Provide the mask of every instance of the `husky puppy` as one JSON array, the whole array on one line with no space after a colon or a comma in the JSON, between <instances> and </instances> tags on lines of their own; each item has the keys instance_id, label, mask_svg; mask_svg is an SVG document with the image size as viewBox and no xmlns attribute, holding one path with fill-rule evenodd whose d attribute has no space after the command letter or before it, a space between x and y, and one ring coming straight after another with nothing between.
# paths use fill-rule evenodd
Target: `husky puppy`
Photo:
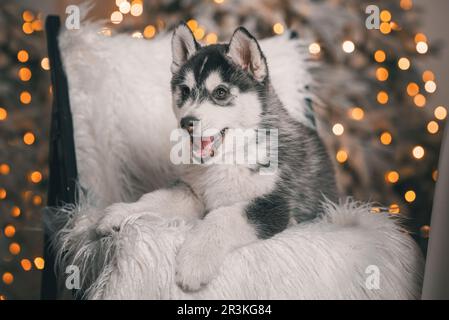
<instances>
[{"instance_id":1,"label":"husky puppy","mask_svg":"<svg viewBox=\"0 0 449 320\"><path fill-rule=\"evenodd\" d=\"M176 281L184 290L197 290L211 281L217 274L226 255L233 250L257 240L269 238L285 229L290 223L299 223L313 219L320 215L321 203L325 197L334 201L336 189L332 164L316 131L292 119L278 98L270 82L267 63L256 39L244 28L237 28L228 44L218 44L201 47L186 24L181 24L175 29L172 41L172 81L173 109L180 126L192 136L194 121L201 122L201 134L208 129L218 129L221 144L232 143L226 136L233 129L274 129L278 131L277 169L273 174L261 175L257 169L265 165L190 164L183 165L179 181L171 187L144 195L138 202L130 204L117 204L107 208L97 227L97 233L107 234L119 228L122 221L130 214L142 212L153 212L168 216L179 216L196 223L177 254ZM206 135L201 141L201 155L214 155L211 146L214 139Z\"/></svg>"}]
</instances>

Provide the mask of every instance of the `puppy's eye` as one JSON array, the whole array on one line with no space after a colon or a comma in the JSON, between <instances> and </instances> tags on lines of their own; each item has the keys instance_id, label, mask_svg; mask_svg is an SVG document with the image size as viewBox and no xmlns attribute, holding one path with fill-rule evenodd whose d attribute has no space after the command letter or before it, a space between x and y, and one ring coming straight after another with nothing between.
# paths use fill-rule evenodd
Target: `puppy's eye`
<instances>
[{"instance_id":1,"label":"puppy's eye","mask_svg":"<svg viewBox=\"0 0 449 320\"><path fill-rule=\"evenodd\" d=\"M229 94L229 90L226 87L222 86L218 86L215 90L214 88L213 95L214 99L221 100L223 100L227 98Z\"/></svg>"},{"instance_id":2,"label":"puppy's eye","mask_svg":"<svg viewBox=\"0 0 449 320\"><path fill-rule=\"evenodd\" d=\"M180 87L182 99L187 99L190 95L190 88L187 86L184 85Z\"/></svg>"}]
</instances>

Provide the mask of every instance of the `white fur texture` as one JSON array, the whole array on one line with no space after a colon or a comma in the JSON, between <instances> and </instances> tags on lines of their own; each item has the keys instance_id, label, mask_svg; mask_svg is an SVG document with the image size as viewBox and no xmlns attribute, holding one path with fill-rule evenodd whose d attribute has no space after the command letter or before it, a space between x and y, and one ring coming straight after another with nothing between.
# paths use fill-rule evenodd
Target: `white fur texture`
<instances>
[{"instance_id":1,"label":"white fur texture","mask_svg":"<svg viewBox=\"0 0 449 320\"><path fill-rule=\"evenodd\" d=\"M296 225L268 240L255 242L226 256L218 276L205 288L195 293L184 293L175 283L176 254L192 226L182 220L171 218L165 219L151 212L130 215L122 225L121 231L108 237L99 237L95 229L103 209L112 203L135 200L142 194L166 185L176 175L176 168L169 161L169 132L177 126L172 111L169 89L171 56L170 51L170 38L166 36L150 41L132 38L128 35L106 37L97 33L99 25L85 25L78 31L65 31L60 37L63 60L69 83L80 186L87 191L89 202L81 194L80 205L60 209L59 214L63 219L70 218L54 240L62 268L71 263L79 266L85 297L92 299L178 299L182 298L205 299L411 299L420 297L422 258L413 240L385 215L369 213L369 207L349 203L339 206L328 205L326 218L311 223ZM273 85L292 116L306 123L304 99L308 94L302 89L311 82L305 55L301 50L299 41L290 41L284 36L261 41L262 48L266 54ZM370 265L376 265L380 270L380 290L368 290L365 285L365 270Z\"/></svg>"}]
</instances>

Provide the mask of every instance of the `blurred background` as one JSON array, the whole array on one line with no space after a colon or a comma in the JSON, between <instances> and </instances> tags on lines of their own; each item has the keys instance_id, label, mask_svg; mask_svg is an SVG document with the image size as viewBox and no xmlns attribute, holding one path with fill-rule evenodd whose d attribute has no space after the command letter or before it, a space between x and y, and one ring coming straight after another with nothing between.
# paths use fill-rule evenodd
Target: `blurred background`
<instances>
[{"instance_id":1,"label":"blurred background","mask_svg":"<svg viewBox=\"0 0 449 320\"><path fill-rule=\"evenodd\" d=\"M438 155L446 119L449 92L443 88L449 84L448 24L449 2L445 0L383 0L375 2L380 10L380 29L367 30L365 9L373 1L357 0L256 0L252 1L230 0L97 0L89 17L105 20L105 27L98 31L107 36L126 31L132 37L148 41L168 31L181 20L187 21L197 40L204 44L227 41L235 28L242 24L259 38L280 35L293 29L304 42L311 59L321 63L314 73L318 84L312 89L320 98L311 102L318 118L319 130L335 163L341 194L376 203L372 214L383 211L406 217L405 224L425 255L430 231L429 225L435 183L438 178ZM74 0L1 0L0 8L0 299L39 299L41 270L48 267L43 258L42 210L45 206L48 183L48 149L52 91L44 28L45 15L56 14L64 18L67 5L82 3Z\"/></svg>"}]
</instances>

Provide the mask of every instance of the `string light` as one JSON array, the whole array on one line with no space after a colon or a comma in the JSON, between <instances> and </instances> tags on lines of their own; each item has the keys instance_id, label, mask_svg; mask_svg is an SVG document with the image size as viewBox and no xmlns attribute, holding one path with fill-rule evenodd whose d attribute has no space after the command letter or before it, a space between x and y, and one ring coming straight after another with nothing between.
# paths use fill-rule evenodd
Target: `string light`
<instances>
[{"instance_id":1,"label":"string light","mask_svg":"<svg viewBox=\"0 0 449 320\"><path fill-rule=\"evenodd\" d=\"M149 39L154 37L156 33L156 30L155 26L151 25L147 25L144 30L143 35L145 38Z\"/></svg>"},{"instance_id":2,"label":"string light","mask_svg":"<svg viewBox=\"0 0 449 320\"><path fill-rule=\"evenodd\" d=\"M390 32L391 34L391 24L388 22L382 22L380 26L380 32L385 35L389 34Z\"/></svg>"},{"instance_id":3,"label":"string light","mask_svg":"<svg viewBox=\"0 0 449 320\"><path fill-rule=\"evenodd\" d=\"M224 0L215 0L213 1L217 4L221 4L224 3Z\"/></svg>"},{"instance_id":4,"label":"string light","mask_svg":"<svg viewBox=\"0 0 449 320\"><path fill-rule=\"evenodd\" d=\"M22 25L22 29L25 34L29 35L33 33L34 31L34 30L31 23L30 22L26 22Z\"/></svg>"},{"instance_id":5,"label":"string light","mask_svg":"<svg viewBox=\"0 0 449 320\"><path fill-rule=\"evenodd\" d=\"M380 17L381 21L386 22L390 22L392 18L391 13L387 10L382 10L380 14Z\"/></svg>"},{"instance_id":6,"label":"string light","mask_svg":"<svg viewBox=\"0 0 449 320\"><path fill-rule=\"evenodd\" d=\"M218 39L218 37L216 33L209 33L206 37L206 43L209 44L213 44L217 43Z\"/></svg>"},{"instance_id":7,"label":"string light","mask_svg":"<svg viewBox=\"0 0 449 320\"><path fill-rule=\"evenodd\" d=\"M418 33L416 34L414 39L415 43L423 42L427 42L427 38L425 34L421 33Z\"/></svg>"},{"instance_id":8,"label":"string light","mask_svg":"<svg viewBox=\"0 0 449 320\"><path fill-rule=\"evenodd\" d=\"M131 4L127 1L121 1L121 3L119 5L119 11L123 14L128 14L131 10Z\"/></svg>"},{"instance_id":9,"label":"string light","mask_svg":"<svg viewBox=\"0 0 449 320\"><path fill-rule=\"evenodd\" d=\"M38 270L40 270L44 269L45 263L44 259L40 257L36 257L34 260L34 264Z\"/></svg>"},{"instance_id":10,"label":"string light","mask_svg":"<svg viewBox=\"0 0 449 320\"><path fill-rule=\"evenodd\" d=\"M23 268L24 271L30 271L32 268L32 264L30 260L28 259L22 259L20 263L22 268Z\"/></svg>"},{"instance_id":11,"label":"string light","mask_svg":"<svg viewBox=\"0 0 449 320\"><path fill-rule=\"evenodd\" d=\"M425 154L425 151L423 147L418 145L413 148L412 153L413 157L419 160L423 158Z\"/></svg>"},{"instance_id":12,"label":"string light","mask_svg":"<svg viewBox=\"0 0 449 320\"><path fill-rule=\"evenodd\" d=\"M410 203L414 202L416 199L416 193L412 190L408 190L410 191L407 191L404 195L405 200Z\"/></svg>"},{"instance_id":13,"label":"string light","mask_svg":"<svg viewBox=\"0 0 449 320\"><path fill-rule=\"evenodd\" d=\"M284 27L281 22L280 24L279 22L273 25L273 31L274 33L279 35L283 33L284 31Z\"/></svg>"},{"instance_id":14,"label":"string light","mask_svg":"<svg viewBox=\"0 0 449 320\"><path fill-rule=\"evenodd\" d=\"M407 93L408 95L413 97L417 95L419 92L419 87L416 83L412 82L407 85Z\"/></svg>"},{"instance_id":15,"label":"string light","mask_svg":"<svg viewBox=\"0 0 449 320\"><path fill-rule=\"evenodd\" d=\"M15 242L14 242L9 245L9 252L13 255L17 255L21 252L21 248L19 244Z\"/></svg>"},{"instance_id":16,"label":"string light","mask_svg":"<svg viewBox=\"0 0 449 320\"><path fill-rule=\"evenodd\" d=\"M435 76L433 72L429 70L425 70L427 71L424 71L422 76L423 82L434 81L435 81Z\"/></svg>"},{"instance_id":17,"label":"string light","mask_svg":"<svg viewBox=\"0 0 449 320\"><path fill-rule=\"evenodd\" d=\"M28 61L29 59L29 55L27 51L25 50L20 50L17 55L17 58L19 62L24 63Z\"/></svg>"},{"instance_id":18,"label":"string light","mask_svg":"<svg viewBox=\"0 0 449 320\"><path fill-rule=\"evenodd\" d=\"M438 120L442 120L446 119L447 115L447 111L445 107L443 106L438 106L434 111L434 115Z\"/></svg>"},{"instance_id":19,"label":"string light","mask_svg":"<svg viewBox=\"0 0 449 320\"><path fill-rule=\"evenodd\" d=\"M412 0L401 0L400 3L400 7L404 10L411 10L413 6L413 4Z\"/></svg>"},{"instance_id":20,"label":"string light","mask_svg":"<svg viewBox=\"0 0 449 320\"><path fill-rule=\"evenodd\" d=\"M433 81L427 81L425 84L425 90L429 93L434 93L436 91L437 87L436 83Z\"/></svg>"},{"instance_id":21,"label":"string light","mask_svg":"<svg viewBox=\"0 0 449 320\"><path fill-rule=\"evenodd\" d=\"M42 178L42 174L38 171L35 171L31 173L29 177L31 181L32 182L36 184L40 182L41 182Z\"/></svg>"},{"instance_id":22,"label":"string light","mask_svg":"<svg viewBox=\"0 0 449 320\"><path fill-rule=\"evenodd\" d=\"M400 212L400 208L398 204L393 203L393 204L390 205L389 209L389 213L392 214L399 214Z\"/></svg>"},{"instance_id":23,"label":"string light","mask_svg":"<svg viewBox=\"0 0 449 320\"><path fill-rule=\"evenodd\" d=\"M7 285L9 285L13 283L14 279L14 278L13 274L9 272L4 272L6 273L3 273L2 277L2 281Z\"/></svg>"},{"instance_id":24,"label":"string light","mask_svg":"<svg viewBox=\"0 0 449 320\"><path fill-rule=\"evenodd\" d=\"M187 26L192 30L190 31L194 31L197 27L198 29L198 22L194 19L189 19L191 20L187 21Z\"/></svg>"},{"instance_id":25,"label":"string light","mask_svg":"<svg viewBox=\"0 0 449 320\"><path fill-rule=\"evenodd\" d=\"M16 230L14 226L10 224L6 226L5 225L4 232L5 237L10 238L14 237L14 236L16 232Z\"/></svg>"},{"instance_id":26,"label":"string light","mask_svg":"<svg viewBox=\"0 0 449 320\"><path fill-rule=\"evenodd\" d=\"M428 49L428 47L427 43L421 41L416 44L416 49L419 54L423 54L427 53Z\"/></svg>"},{"instance_id":27,"label":"string light","mask_svg":"<svg viewBox=\"0 0 449 320\"><path fill-rule=\"evenodd\" d=\"M205 32L204 28L200 27L197 27L193 32L194 36L196 40L200 40L204 38L205 34Z\"/></svg>"},{"instance_id":28,"label":"string light","mask_svg":"<svg viewBox=\"0 0 449 320\"><path fill-rule=\"evenodd\" d=\"M6 109L0 107L0 121L3 121L7 119L8 113Z\"/></svg>"},{"instance_id":29,"label":"string light","mask_svg":"<svg viewBox=\"0 0 449 320\"><path fill-rule=\"evenodd\" d=\"M381 63L385 61L386 59L386 55L384 51L382 50L377 50L374 55L374 58L376 62Z\"/></svg>"},{"instance_id":30,"label":"string light","mask_svg":"<svg viewBox=\"0 0 449 320\"><path fill-rule=\"evenodd\" d=\"M392 135L388 132L383 132L380 136L380 140L383 145L390 145L392 141Z\"/></svg>"},{"instance_id":31,"label":"string light","mask_svg":"<svg viewBox=\"0 0 449 320\"><path fill-rule=\"evenodd\" d=\"M431 229L430 226L426 225L425 225L420 228L421 237L424 238L429 238Z\"/></svg>"},{"instance_id":32,"label":"string light","mask_svg":"<svg viewBox=\"0 0 449 320\"><path fill-rule=\"evenodd\" d=\"M343 51L347 53L351 53L354 52L355 48L355 46L353 42L349 40L347 40L343 42L342 47Z\"/></svg>"},{"instance_id":33,"label":"string light","mask_svg":"<svg viewBox=\"0 0 449 320\"><path fill-rule=\"evenodd\" d=\"M23 67L19 69L18 75L21 81L26 82L30 80L32 76L32 73L30 69L26 67Z\"/></svg>"},{"instance_id":34,"label":"string light","mask_svg":"<svg viewBox=\"0 0 449 320\"><path fill-rule=\"evenodd\" d=\"M4 188L0 188L0 200L2 200L6 199L7 195L7 192Z\"/></svg>"},{"instance_id":35,"label":"string light","mask_svg":"<svg viewBox=\"0 0 449 320\"><path fill-rule=\"evenodd\" d=\"M380 91L377 95L377 100L380 104L384 104L383 105L388 103L389 99L388 93L387 93L384 91Z\"/></svg>"},{"instance_id":36,"label":"string light","mask_svg":"<svg viewBox=\"0 0 449 320\"><path fill-rule=\"evenodd\" d=\"M1 164L0 167L0 174L3 175L8 175L10 172L10 168L8 164Z\"/></svg>"},{"instance_id":37,"label":"string light","mask_svg":"<svg viewBox=\"0 0 449 320\"><path fill-rule=\"evenodd\" d=\"M438 178L438 170L434 170L432 173L432 179L436 182Z\"/></svg>"},{"instance_id":38,"label":"string light","mask_svg":"<svg viewBox=\"0 0 449 320\"><path fill-rule=\"evenodd\" d=\"M387 69L383 67L378 67L376 71L376 77L378 81L382 81L382 82L387 80L389 76L389 73Z\"/></svg>"},{"instance_id":39,"label":"string light","mask_svg":"<svg viewBox=\"0 0 449 320\"><path fill-rule=\"evenodd\" d=\"M348 159L348 153L344 150L339 150L336 154L336 160L340 163L345 163Z\"/></svg>"},{"instance_id":40,"label":"string light","mask_svg":"<svg viewBox=\"0 0 449 320\"><path fill-rule=\"evenodd\" d=\"M24 22L31 22L35 19L35 15L30 11L29 10L25 10L22 14L22 18Z\"/></svg>"},{"instance_id":41,"label":"string light","mask_svg":"<svg viewBox=\"0 0 449 320\"><path fill-rule=\"evenodd\" d=\"M142 39L144 37L142 33L138 31L137 31L133 33L132 36L133 38Z\"/></svg>"},{"instance_id":42,"label":"string light","mask_svg":"<svg viewBox=\"0 0 449 320\"><path fill-rule=\"evenodd\" d=\"M410 60L407 58L403 57L398 60L398 67L402 70L408 70L410 67Z\"/></svg>"},{"instance_id":43,"label":"string light","mask_svg":"<svg viewBox=\"0 0 449 320\"><path fill-rule=\"evenodd\" d=\"M334 135L339 136L341 136L344 132L344 126L342 124L338 123L333 126L332 130L334 134Z\"/></svg>"},{"instance_id":44,"label":"string light","mask_svg":"<svg viewBox=\"0 0 449 320\"><path fill-rule=\"evenodd\" d=\"M421 94L417 94L414 98L414 102L417 107L424 107L426 103L426 98L425 96Z\"/></svg>"},{"instance_id":45,"label":"string light","mask_svg":"<svg viewBox=\"0 0 449 320\"><path fill-rule=\"evenodd\" d=\"M354 108L352 108L349 113L351 118L357 121L359 121L363 119L364 117L364 110L362 108L356 107Z\"/></svg>"},{"instance_id":46,"label":"string light","mask_svg":"<svg viewBox=\"0 0 449 320\"><path fill-rule=\"evenodd\" d=\"M21 215L21 211L19 207L15 206L11 209L11 216L15 218L19 217Z\"/></svg>"},{"instance_id":47,"label":"string light","mask_svg":"<svg viewBox=\"0 0 449 320\"><path fill-rule=\"evenodd\" d=\"M437 122L435 121L430 121L427 126L427 129L430 134L436 134L439 130L439 126Z\"/></svg>"},{"instance_id":48,"label":"string light","mask_svg":"<svg viewBox=\"0 0 449 320\"><path fill-rule=\"evenodd\" d=\"M26 105L31 103L32 99L32 98L31 94L27 91L23 91L20 95L20 99L21 103Z\"/></svg>"},{"instance_id":49,"label":"string light","mask_svg":"<svg viewBox=\"0 0 449 320\"><path fill-rule=\"evenodd\" d=\"M42 21L38 19L38 20L33 21L31 26L34 31L42 31L43 29L43 25Z\"/></svg>"},{"instance_id":50,"label":"string light","mask_svg":"<svg viewBox=\"0 0 449 320\"><path fill-rule=\"evenodd\" d=\"M119 11L114 11L111 15L110 19L113 24L120 24L123 20L123 16L121 12Z\"/></svg>"},{"instance_id":51,"label":"string light","mask_svg":"<svg viewBox=\"0 0 449 320\"><path fill-rule=\"evenodd\" d=\"M140 16L143 12L143 5L141 0L135 0L132 2L131 9L131 15L134 16Z\"/></svg>"},{"instance_id":52,"label":"string light","mask_svg":"<svg viewBox=\"0 0 449 320\"><path fill-rule=\"evenodd\" d=\"M24 134L23 139L24 143L27 145L32 145L35 141L35 137L33 133L29 132L28 132Z\"/></svg>"},{"instance_id":53,"label":"string light","mask_svg":"<svg viewBox=\"0 0 449 320\"><path fill-rule=\"evenodd\" d=\"M47 71L50 70L50 62L48 57L44 57L41 61L41 65L42 69Z\"/></svg>"},{"instance_id":54,"label":"string light","mask_svg":"<svg viewBox=\"0 0 449 320\"><path fill-rule=\"evenodd\" d=\"M400 177L399 173L396 171L390 171L386 173L385 178L386 181L392 184L394 184L398 182Z\"/></svg>"},{"instance_id":55,"label":"string light","mask_svg":"<svg viewBox=\"0 0 449 320\"><path fill-rule=\"evenodd\" d=\"M308 48L310 53L313 55L317 55L321 52L321 48L319 44L315 42L316 43L311 43Z\"/></svg>"}]
</instances>

